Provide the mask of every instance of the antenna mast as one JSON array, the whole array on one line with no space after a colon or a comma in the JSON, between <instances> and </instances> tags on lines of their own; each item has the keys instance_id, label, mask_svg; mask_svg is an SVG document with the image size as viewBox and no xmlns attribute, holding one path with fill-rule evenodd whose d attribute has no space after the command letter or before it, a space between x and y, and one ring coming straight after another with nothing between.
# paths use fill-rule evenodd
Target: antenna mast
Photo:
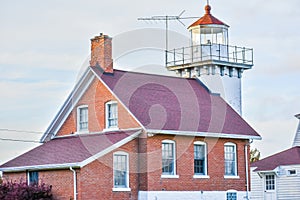
<instances>
[{"instance_id":1,"label":"antenna mast","mask_svg":"<svg viewBox=\"0 0 300 200\"><path fill-rule=\"evenodd\" d=\"M138 18L138 20L147 21L165 21L166 35L166 50L168 50L168 37L169 21L173 20L172 21L176 20L180 22L184 27L186 25L181 21L180 20L180 19L184 19L186 18L181 18L182 14L186 11L184 10L177 16L167 16L169 15L163 16L154 16L146 18Z\"/></svg>"},{"instance_id":2,"label":"antenna mast","mask_svg":"<svg viewBox=\"0 0 300 200\"><path fill-rule=\"evenodd\" d=\"M178 21L184 26L186 25L180 20L183 19L187 19L198 18L196 17L181 17L185 11L184 9L178 16L167 16L169 15L163 16L154 16L146 18L138 18L138 20L147 21L165 21L165 29L166 27L165 33L166 37L165 46L166 58L165 56L166 61L165 59L166 66L167 65L167 61L168 49L169 43L168 45L169 31L169 21L173 21L177 20Z\"/></svg>"}]
</instances>

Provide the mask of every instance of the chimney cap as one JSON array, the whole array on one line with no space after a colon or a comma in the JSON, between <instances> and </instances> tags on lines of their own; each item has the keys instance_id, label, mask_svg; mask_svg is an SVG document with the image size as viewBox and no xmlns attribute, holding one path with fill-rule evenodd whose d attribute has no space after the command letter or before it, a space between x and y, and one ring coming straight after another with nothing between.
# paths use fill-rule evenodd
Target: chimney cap
<instances>
[{"instance_id":1,"label":"chimney cap","mask_svg":"<svg viewBox=\"0 0 300 200\"><path fill-rule=\"evenodd\" d=\"M105 34L101 33L100 32L99 36L95 36L95 37L91 39L91 41L98 40L102 38L108 39L112 39L112 38Z\"/></svg>"}]
</instances>

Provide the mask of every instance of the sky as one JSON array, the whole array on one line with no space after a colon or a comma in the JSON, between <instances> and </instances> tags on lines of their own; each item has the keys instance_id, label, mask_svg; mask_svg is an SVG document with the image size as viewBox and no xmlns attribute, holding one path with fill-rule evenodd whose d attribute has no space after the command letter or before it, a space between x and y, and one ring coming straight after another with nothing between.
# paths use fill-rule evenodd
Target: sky
<instances>
[{"instance_id":1,"label":"sky","mask_svg":"<svg viewBox=\"0 0 300 200\"><path fill-rule=\"evenodd\" d=\"M163 66L162 60L153 56L146 56L140 61L135 54L130 54L131 51L143 49L143 53L148 51L145 45L144 41L156 43L152 49L162 49L165 40L150 36L153 32L163 37L165 23L160 21L138 21L137 18L164 15L178 15L184 10L182 17L201 17L204 13L205 0L189 1L175 0L153 1L135 0L124 1L116 0L105 1L87 0L58 0L44 1L32 0L20 1L12 0L8 1L2 0L0 6L0 106L0 164L1 164L35 147L43 133L47 128L69 94L80 75L80 71L87 67L90 54L90 39L102 32L114 38L113 41L120 45L113 51L116 67L127 70L131 64L137 68L144 67L148 63L154 63L158 66ZM299 122L293 115L300 113L300 89L299 85L300 71L300 27L299 0L270 0L260 1L256 0L246 1L226 0L228 1L211 0L212 14L230 26L229 33L229 44L254 48L254 64L253 69L244 72L242 82L243 116L250 125L261 135L263 139L252 144L252 148L257 148L261 151L262 157L290 148ZM197 19L182 20L185 26L175 20L169 23L170 32L183 38L189 38L187 26ZM144 40L139 42L139 48L134 45L137 40ZM24 140L22 141L8 141L3 139ZM175 44L181 44L181 40L177 40Z\"/></svg>"}]
</instances>

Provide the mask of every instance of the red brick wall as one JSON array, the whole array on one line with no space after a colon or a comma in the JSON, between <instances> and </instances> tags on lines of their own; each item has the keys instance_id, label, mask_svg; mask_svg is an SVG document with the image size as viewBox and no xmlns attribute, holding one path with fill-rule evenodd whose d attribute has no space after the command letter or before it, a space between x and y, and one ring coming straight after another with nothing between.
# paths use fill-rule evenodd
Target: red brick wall
<instances>
[{"instance_id":1,"label":"red brick wall","mask_svg":"<svg viewBox=\"0 0 300 200\"><path fill-rule=\"evenodd\" d=\"M102 131L105 127L105 104L111 100L116 101L116 99L104 85L96 78L92 83L79 102L75 105L73 110L58 132L57 136L67 135L73 132L74 134L77 130L77 107L81 105L88 105L88 119L89 121L88 128L90 132L98 132ZM133 128L139 127L139 125L136 121L127 111L119 101L118 103L118 125L120 129L124 129Z\"/></svg>"},{"instance_id":2,"label":"red brick wall","mask_svg":"<svg viewBox=\"0 0 300 200\"><path fill-rule=\"evenodd\" d=\"M18 172L14 173L3 173L3 181L6 182L11 182L9 181L16 182L27 182L27 176L26 172Z\"/></svg>"},{"instance_id":3,"label":"red brick wall","mask_svg":"<svg viewBox=\"0 0 300 200\"><path fill-rule=\"evenodd\" d=\"M136 200L138 197L138 190L145 191L159 191L163 190L170 191L224 191L232 189L239 191L246 191L244 148L247 140L224 139L163 135L158 135L146 138L145 134L138 138L111 152L85 166L81 170L77 169L77 180L78 200L93 199L103 199L108 200L112 199L125 200ZM68 200L73 197L73 173L69 170L57 170L53 171L43 171L39 172L39 177L40 181L53 186L53 193L56 199ZM113 192L113 153L119 151L123 151L129 154L130 188L131 192ZM176 173L180 178L171 179L161 178L161 142L166 139L176 141ZM194 172L193 161L193 145L195 141L206 141L208 149L208 171L209 179L193 179ZM227 141L237 144L238 175L240 179L224 179L224 145ZM4 173L4 180L20 180L20 178L26 180L26 173Z\"/></svg>"},{"instance_id":4,"label":"red brick wall","mask_svg":"<svg viewBox=\"0 0 300 200\"><path fill-rule=\"evenodd\" d=\"M246 189L244 146L247 140L221 139L211 139L196 137L173 136L163 135L155 135L157 136L150 137L147 142L148 154L147 167L148 165L148 185L147 183L148 190L153 191L165 190L170 191L202 191L224 191L232 189L240 191L245 191ZM176 170L179 177L174 179L161 178L161 142L166 139L176 141ZM193 176L194 172L193 153L193 145L194 141L204 141L207 143L208 151L208 173L209 179L194 179ZM231 142L237 144L237 149L238 173L239 179L224 179L224 144L227 142Z\"/></svg>"},{"instance_id":5,"label":"red brick wall","mask_svg":"<svg viewBox=\"0 0 300 200\"><path fill-rule=\"evenodd\" d=\"M138 180L139 174L137 173L138 169L138 156L137 152L138 148L138 138L132 141L95 161L89 164L80 170L79 183L80 181L79 190L79 194L78 198L81 200L90 199L99 199L112 200L116 199L121 200L136 200L138 195ZM132 190L129 192L112 192L113 184L113 153L118 151L123 151L129 154L129 179L130 181L129 186Z\"/></svg>"},{"instance_id":6,"label":"red brick wall","mask_svg":"<svg viewBox=\"0 0 300 200\"><path fill-rule=\"evenodd\" d=\"M54 195L54 199L61 200L70 200L73 196L73 173L69 170L55 170L51 171L39 171L39 184L44 183L47 185L52 185L52 194ZM23 182L27 182L27 173L25 172L21 172L17 173L4 173L3 177L4 181Z\"/></svg>"}]
</instances>

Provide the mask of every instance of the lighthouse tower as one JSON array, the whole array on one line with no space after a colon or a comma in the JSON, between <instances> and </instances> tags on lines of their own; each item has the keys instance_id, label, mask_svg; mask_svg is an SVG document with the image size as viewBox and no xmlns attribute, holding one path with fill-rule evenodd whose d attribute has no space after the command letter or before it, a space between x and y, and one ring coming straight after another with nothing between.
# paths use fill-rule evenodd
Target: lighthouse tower
<instances>
[{"instance_id":1,"label":"lighthouse tower","mask_svg":"<svg viewBox=\"0 0 300 200\"><path fill-rule=\"evenodd\" d=\"M243 70L251 69L253 65L253 50L249 48L233 46L229 45L228 31L229 26L213 16L211 13L211 5L205 5L205 15L189 26L188 31L189 29L191 39L190 46L167 51L167 60L166 64L168 70L175 71L180 77L195 77L200 79L209 89L212 93L218 93L240 114L242 113L241 104L241 81Z\"/></svg>"}]
</instances>

